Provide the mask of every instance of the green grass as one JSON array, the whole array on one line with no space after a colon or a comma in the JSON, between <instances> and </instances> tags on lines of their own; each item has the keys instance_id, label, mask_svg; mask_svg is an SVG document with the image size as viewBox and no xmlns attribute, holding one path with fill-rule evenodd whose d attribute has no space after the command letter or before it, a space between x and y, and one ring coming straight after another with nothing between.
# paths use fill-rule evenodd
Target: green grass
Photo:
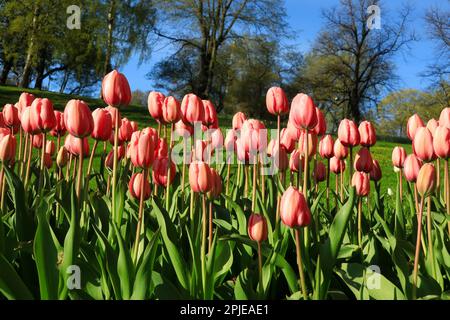
<instances>
[{"instance_id":1,"label":"green grass","mask_svg":"<svg viewBox=\"0 0 450 320\"><path fill-rule=\"evenodd\" d=\"M15 103L18 101L20 94L24 91L32 93L37 97L44 97L48 98L53 102L55 109L63 111L66 104L70 99L81 99L87 102L92 110L101 107L105 107L105 103L101 99L97 99L72 95L61 94L53 92L28 89L24 90L20 88L5 86L0 86L0 104L2 106L8 103ZM381 187L383 192L390 188L395 192L396 184L396 175L393 169L391 161L391 156L393 148L397 145L403 146L406 150L408 154L411 153L411 145L402 143L382 141L378 141L377 143L371 150L373 157L379 161L382 169L383 177L381 181ZM121 109L122 117L126 117L130 120L135 121L139 123L139 128L143 128L149 126L155 127L157 124L150 116L146 107L137 105L132 105ZM222 128L231 128L232 114L219 114L219 123ZM98 168L103 146L99 144L94 161L94 168ZM264 120L264 122L268 128L276 128L276 122ZM334 189L334 174L331 175L332 180L330 184ZM91 149L94 141L90 141ZM88 158L85 162L85 166L87 166ZM108 142L108 151L111 147Z\"/></svg>"}]
</instances>

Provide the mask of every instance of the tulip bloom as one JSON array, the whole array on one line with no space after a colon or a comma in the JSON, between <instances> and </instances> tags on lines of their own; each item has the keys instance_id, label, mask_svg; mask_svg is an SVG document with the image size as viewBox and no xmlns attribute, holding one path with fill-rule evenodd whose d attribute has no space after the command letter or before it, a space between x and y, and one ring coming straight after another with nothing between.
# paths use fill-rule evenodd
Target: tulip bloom
<instances>
[{"instance_id":1,"label":"tulip bloom","mask_svg":"<svg viewBox=\"0 0 450 320\"><path fill-rule=\"evenodd\" d=\"M58 111L54 111L56 122L56 123L55 127L51 130L50 134L55 137L59 137L64 136L66 132L66 128L64 120L64 115L62 112Z\"/></svg>"},{"instance_id":2,"label":"tulip bloom","mask_svg":"<svg viewBox=\"0 0 450 320\"><path fill-rule=\"evenodd\" d=\"M163 94L159 92L153 91L149 93L148 100L147 99L148 110L150 114L156 121L164 123L163 112L163 105L166 98L165 98L164 94Z\"/></svg>"},{"instance_id":3,"label":"tulip bloom","mask_svg":"<svg viewBox=\"0 0 450 320\"><path fill-rule=\"evenodd\" d=\"M361 122L358 128L359 133L360 137L360 144L365 147L370 147L376 144L376 138L375 129L372 123L368 121L364 121L362 122Z\"/></svg>"},{"instance_id":4,"label":"tulip bloom","mask_svg":"<svg viewBox=\"0 0 450 320\"><path fill-rule=\"evenodd\" d=\"M119 133L118 135L119 141L120 143L127 142L131 140L131 137L134 131L130 121L126 118L123 118L121 122L121 125L119 129Z\"/></svg>"},{"instance_id":5,"label":"tulip bloom","mask_svg":"<svg viewBox=\"0 0 450 320\"><path fill-rule=\"evenodd\" d=\"M360 144L360 134L358 129L354 121L347 119L343 119L340 123L338 130L338 137L342 145L346 146L347 147L354 147Z\"/></svg>"},{"instance_id":6,"label":"tulip bloom","mask_svg":"<svg viewBox=\"0 0 450 320\"><path fill-rule=\"evenodd\" d=\"M404 174L407 181L412 182L416 182L422 163L414 154L409 154L406 158L404 162L403 169Z\"/></svg>"},{"instance_id":7,"label":"tulip bloom","mask_svg":"<svg viewBox=\"0 0 450 320\"><path fill-rule=\"evenodd\" d=\"M56 124L56 119L54 113L53 106L50 100L45 98L43 99L38 98L34 100L30 108L30 116L31 126L33 127L33 131L47 132L54 128Z\"/></svg>"},{"instance_id":8,"label":"tulip bloom","mask_svg":"<svg viewBox=\"0 0 450 320\"><path fill-rule=\"evenodd\" d=\"M303 193L291 186L283 193L280 204L280 216L283 223L287 226L293 228L306 226L310 224L311 216L310 211Z\"/></svg>"},{"instance_id":9,"label":"tulip bloom","mask_svg":"<svg viewBox=\"0 0 450 320\"><path fill-rule=\"evenodd\" d=\"M218 129L213 129L213 130L211 134L211 145L212 151L223 148L224 142L224 138L222 132L220 128L216 128Z\"/></svg>"},{"instance_id":10,"label":"tulip bloom","mask_svg":"<svg viewBox=\"0 0 450 320\"><path fill-rule=\"evenodd\" d=\"M14 161L16 152L16 139L13 135L9 134L8 134L4 136L3 136L0 141L0 160L3 162L9 162Z\"/></svg>"},{"instance_id":11,"label":"tulip bloom","mask_svg":"<svg viewBox=\"0 0 450 320\"><path fill-rule=\"evenodd\" d=\"M289 107L287 98L283 90L279 87L273 87L268 90L268 91L266 95L266 105L269 112L270 113L274 115L278 115L285 114L289 112Z\"/></svg>"},{"instance_id":12,"label":"tulip bloom","mask_svg":"<svg viewBox=\"0 0 450 320\"><path fill-rule=\"evenodd\" d=\"M105 159L105 166L110 169L113 170L114 152L114 150L111 150ZM123 146L118 146L118 161L122 160L124 158L125 154L125 147Z\"/></svg>"},{"instance_id":13,"label":"tulip bloom","mask_svg":"<svg viewBox=\"0 0 450 320\"><path fill-rule=\"evenodd\" d=\"M448 159L450 156L450 129L446 127L442 126L438 126L435 131L434 135L433 136L433 148L435 153L439 158Z\"/></svg>"},{"instance_id":14,"label":"tulip bloom","mask_svg":"<svg viewBox=\"0 0 450 320\"><path fill-rule=\"evenodd\" d=\"M40 133L40 131L38 128L34 128L31 123L30 112L30 108L26 108L23 112L21 119L21 123L23 130L27 133L32 135Z\"/></svg>"},{"instance_id":15,"label":"tulip bloom","mask_svg":"<svg viewBox=\"0 0 450 320\"><path fill-rule=\"evenodd\" d=\"M235 151L236 149L236 145L237 135L235 130L233 129L227 131L227 134L225 138L224 145L226 151Z\"/></svg>"},{"instance_id":16,"label":"tulip bloom","mask_svg":"<svg viewBox=\"0 0 450 320\"><path fill-rule=\"evenodd\" d=\"M318 136L313 133L309 133L308 136L308 148L307 152L308 156L309 159L313 157L316 153L317 149L317 137ZM307 133L304 131L300 134L299 143L299 148L298 146L299 151L303 154L305 154L306 144L307 146L306 137Z\"/></svg>"},{"instance_id":17,"label":"tulip bloom","mask_svg":"<svg viewBox=\"0 0 450 320\"><path fill-rule=\"evenodd\" d=\"M316 125L313 130L313 134L314 133L319 136L323 136L326 132L327 127L326 124L325 118L322 112L319 108L316 107L316 112L317 118L318 120Z\"/></svg>"},{"instance_id":18,"label":"tulip bloom","mask_svg":"<svg viewBox=\"0 0 450 320\"><path fill-rule=\"evenodd\" d=\"M151 192L150 184L147 178L141 173L137 173L133 174L128 185L130 194L132 197L138 200L141 198L141 187L142 179L144 179L143 184L144 182L144 187L143 200L146 200L150 198Z\"/></svg>"},{"instance_id":19,"label":"tulip bloom","mask_svg":"<svg viewBox=\"0 0 450 320\"><path fill-rule=\"evenodd\" d=\"M274 167L278 169L280 171L284 171L288 168L289 164L289 161L287 153L284 147L282 145L278 150L278 145L274 144L273 148L272 148L270 156L274 161Z\"/></svg>"},{"instance_id":20,"label":"tulip bloom","mask_svg":"<svg viewBox=\"0 0 450 320\"><path fill-rule=\"evenodd\" d=\"M206 193L211 190L212 186L211 175L211 170L209 166L205 163L201 161L195 161L190 164L189 169L189 181L191 188L193 192L202 193Z\"/></svg>"},{"instance_id":21,"label":"tulip bloom","mask_svg":"<svg viewBox=\"0 0 450 320\"><path fill-rule=\"evenodd\" d=\"M212 169L211 170L211 175L212 185L211 189L208 193L208 198L212 200L213 199L218 198L222 192L222 179L220 175L218 174L216 170ZM211 226L211 222L210 220L210 224Z\"/></svg>"},{"instance_id":22,"label":"tulip bloom","mask_svg":"<svg viewBox=\"0 0 450 320\"><path fill-rule=\"evenodd\" d=\"M334 155L337 159L342 160L343 160L347 157L349 153L348 148L341 143L339 139L336 139L334 143L333 149Z\"/></svg>"},{"instance_id":23,"label":"tulip bloom","mask_svg":"<svg viewBox=\"0 0 450 320\"><path fill-rule=\"evenodd\" d=\"M370 179L373 181L378 182L382 177L382 173L381 168L378 161L375 159L373 159L372 166L372 168L370 172Z\"/></svg>"},{"instance_id":24,"label":"tulip bloom","mask_svg":"<svg viewBox=\"0 0 450 320\"><path fill-rule=\"evenodd\" d=\"M168 156L168 148L166 140L162 138L158 138L156 141L154 152L154 159L166 157Z\"/></svg>"},{"instance_id":25,"label":"tulip bloom","mask_svg":"<svg viewBox=\"0 0 450 320\"><path fill-rule=\"evenodd\" d=\"M351 185L355 187L357 195L361 197L364 197L368 195L370 191L370 182L369 178L366 173L360 172L355 172L352 177Z\"/></svg>"},{"instance_id":26,"label":"tulip bloom","mask_svg":"<svg viewBox=\"0 0 450 320\"><path fill-rule=\"evenodd\" d=\"M68 132L72 135L79 138L83 138L90 135L94 128L94 122L91 111L88 106L84 101L78 100L70 100L67 104L64 111L64 121Z\"/></svg>"},{"instance_id":27,"label":"tulip bloom","mask_svg":"<svg viewBox=\"0 0 450 320\"><path fill-rule=\"evenodd\" d=\"M356 171L364 172L369 174L372 168L372 158L370 152L367 147L362 147L358 152L355 157L354 163L354 167Z\"/></svg>"},{"instance_id":28,"label":"tulip bloom","mask_svg":"<svg viewBox=\"0 0 450 320\"><path fill-rule=\"evenodd\" d=\"M164 98L164 100L161 109L161 113L164 123L174 123L178 122L181 118L181 109L180 104L178 100L171 96ZM150 106L149 109L150 111Z\"/></svg>"},{"instance_id":29,"label":"tulip bloom","mask_svg":"<svg viewBox=\"0 0 450 320\"><path fill-rule=\"evenodd\" d=\"M417 129L425 126L424 123L420 117L416 114L415 114L409 118L407 122L407 135L410 140L413 141L416 133Z\"/></svg>"},{"instance_id":30,"label":"tulip bloom","mask_svg":"<svg viewBox=\"0 0 450 320\"><path fill-rule=\"evenodd\" d=\"M33 147L37 149L42 149L43 143L43 134L35 134L37 135L33 135L32 140Z\"/></svg>"},{"instance_id":31,"label":"tulip bloom","mask_svg":"<svg viewBox=\"0 0 450 320\"><path fill-rule=\"evenodd\" d=\"M127 78L122 74L115 70L114 70L107 74L104 78L102 82L102 97L105 102L108 106L116 107L117 108L121 106L127 106L131 101L132 96L129 84Z\"/></svg>"},{"instance_id":32,"label":"tulip bloom","mask_svg":"<svg viewBox=\"0 0 450 320\"><path fill-rule=\"evenodd\" d=\"M78 138L69 134L68 136L67 134L65 141L64 146L70 153L74 155L79 156L81 152L79 139L82 139L82 149L83 157L85 157L89 156L90 152L89 143L87 138Z\"/></svg>"},{"instance_id":33,"label":"tulip bloom","mask_svg":"<svg viewBox=\"0 0 450 320\"><path fill-rule=\"evenodd\" d=\"M439 125L444 126L450 129L450 108L448 107L446 108L445 108L441 111L439 119Z\"/></svg>"},{"instance_id":34,"label":"tulip bloom","mask_svg":"<svg viewBox=\"0 0 450 320\"><path fill-rule=\"evenodd\" d=\"M329 159L333 157L334 155L334 143L333 139L331 135L324 135L320 141L319 146L319 153L321 157L325 159Z\"/></svg>"},{"instance_id":35,"label":"tulip bloom","mask_svg":"<svg viewBox=\"0 0 450 320\"><path fill-rule=\"evenodd\" d=\"M93 130L91 134L92 138L99 141L107 141L112 134L112 118L110 113L106 109L98 108L92 113L93 123Z\"/></svg>"},{"instance_id":36,"label":"tulip bloom","mask_svg":"<svg viewBox=\"0 0 450 320\"><path fill-rule=\"evenodd\" d=\"M293 136L289 130L287 128L283 128L280 133L280 145L284 147L286 149L287 153L292 153L295 148L295 145L298 139L298 137Z\"/></svg>"},{"instance_id":37,"label":"tulip bloom","mask_svg":"<svg viewBox=\"0 0 450 320\"><path fill-rule=\"evenodd\" d=\"M321 182L326 180L326 169L325 165L321 162L317 162L317 164L314 171L314 178L316 182Z\"/></svg>"},{"instance_id":38,"label":"tulip bloom","mask_svg":"<svg viewBox=\"0 0 450 320\"><path fill-rule=\"evenodd\" d=\"M112 122L112 129L115 129L116 118L118 117L118 124L120 128L121 122L121 117L119 109L114 107L109 106L105 108L104 109L110 113Z\"/></svg>"},{"instance_id":39,"label":"tulip bloom","mask_svg":"<svg viewBox=\"0 0 450 320\"><path fill-rule=\"evenodd\" d=\"M264 123L254 119L250 119L245 121L241 129L241 140L243 143L244 148L246 153L251 153L249 154L255 155L257 151L262 151L267 145L267 136L264 136L261 129L265 129Z\"/></svg>"},{"instance_id":40,"label":"tulip bloom","mask_svg":"<svg viewBox=\"0 0 450 320\"><path fill-rule=\"evenodd\" d=\"M193 135L193 127L187 124L186 124L181 120L175 123L175 132L178 136L182 137L189 138Z\"/></svg>"},{"instance_id":41,"label":"tulip bloom","mask_svg":"<svg viewBox=\"0 0 450 320\"><path fill-rule=\"evenodd\" d=\"M55 145L54 141L47 141L46 144L45 149L45 153L46 153L52 156L54 154L55 150Z\"/></svg>"},{"instance_id":42,"label":"tulip bloom","mask_svg":"<svg viewBox=\"0 0 450 320\"><path fill-rule=\"evenodd\" d=\"M406 156L406 152L404 148L402 147L397 146L393 149L392 156L392 162L394 167L402 169L403 167Z\"/></svg>"},{"instance_id":43,"label":"tulip bloom","mask_svg":"<svg viewBox=\"0 0 450 320\"><path fill-rule=\"evenodd\" d=\"M289 167L291 171L296 172L302 171L304 167L304 155L297 149L291 153L290 161L289 162Z\"/></svg>"},{"instance_id":44,"label":"tulip bloom","mask_svg":"<svg viewBox=\"0 0 450 320\"><path fill-rule=\"evenodd\" d=\"M143 133L141 131L137 131L132 134L130 145L129 143L130 149L130 153L131 161L135 167L144 168L148 168L152 165L154 158L154 148L155 146L153 137L149 134Z\"/></svg>"},{"instance_id":45,"label":"tulip bloom","mask_svg":"<svg viewBox=\"0 0 450 320\"><path fill-rule=\"evenodd\" d=\"M33 101L35 100L35 99L34 95L26 92L24 92L20 95L19 100L19 102L18 102L21 109L24 109L31 106Z\"/></svg>"},{"instance_id":46,"label":"tulip bloom","mask_svg":"<svg viewBox=\"0 0 450 320\"><path fill-rule=\"evenodd\" d=\"M53 164L53 162L51 154L45 153L44 156L44 165L47 169L51 169L51 168Z\"/></svg>"},{"instance_id":47,"label":"tulip bloom","mask_svg":"<svg viewBox=\"0 0 450 320\"><path fill-rule=\"evenodd\" d=\"M212 102L208 100L202 100L202 103L204 107L204 115L203 124L208 127L209 126L213 125L218 122L217 116L216 109Z\"/></svg>"},{"instance_id":48,"label":"tulip bloom","mask_svg":"<svg viewBox=\"0 0 450 320\"><path fill-rule=\"evenodd\" d=\"M414 154L421 160L427 162L431 161L435 159L435 155L433 147L433 137L430 131L425 127L421 127L416 130L414 137L412 146Z\"/></svg>"},{"instance_id":49,"label":"tulip bloom","mask_svg":"<svg viewBox=\"0 0 450 320\"><path fill-rule=\"evenodd\" d=\"M67 163L69 158L69 154L67 150L63 145L58 152L56 161L59 168L63 168L65 167Z\"/></svg>"},{"instance_id":50,"label":"tulip bloom","mask_svg":"<svg viewBox=\"0 0 450 320\"><path fill-rule=\"evenodd\" d=\"M263 241L267 240L268 230L266 219L262 215L258 214L251 214L249 218L248 225L248 234L250 239L259 243Z\"/></svg>"},{"instance_id":51,"label":"tulip bloom","mask_svg":"<svg viewBox=\"0 0 450 320\"><path fill-rule=\"evenodd\" d=\"M341 160L336 157L332 157L330 160L330 171L334 173L335 174L340 174L344 172L345 170L345 161L343 160Z\"/></svg>"},{"instance_id":52,"label":"tulip bloom","mask_svg":"<svg viewBox=\"0 0 450 320\"><path fill-rule=\"evenodd\" d=\"M312 129L316 126L318 121L316 111L316 107L312 99L306 94L301 93L296 95L292 101L289 119L298 129Z\"/></svg>"},{"instance_id":53,"label":"tulip bloom","mask_svg":"<svg viewBox=\"0 0 450 320\"><path fill-rule=\"evenodd\" d=\"M436 170L433 164L429 163L426 163L420 168L419 173L417 177L417 183L416 181L417 189L418 193L423 197L427 196L434 191L436 184Z\"/></svg>"},{"instance_id":54,"label":"tulip bloom","mask_svg":"<svg viewBox=\"0 0 450 320\"><path fill-rule=\"evenodd\" d=\"M161 157L163 158L158 158L154 160L152 173L153 181L156 185L167 187L168 163L168 158L166 157ZM175 177L176 171L176 169L175 164L171 161L170 168L170 177L169 186L173 181Z\"/></svg>"},{"instance_id":55,"label":"tulip bloom","mask_svg":"<svg viewBox=\"0 0 450 320\"><path fill-rule=\"evenodd\" d=\"M436 129L439 125L439 123L438 121L434 119L430 119L427 123L426 128L430 131L434 138L434 134Z\"/></svg>"},{"instance_id":56,"label":"tulip bloom","mask_svg":"<svg viewBox=\"0 0 450 320\"><path fill-rule=\"evenodd\" d=\"M12 128L17 126L20 125L18 110L14 105L10 104L6 104L3 109L2 114L3 112L3 118L5 126L9 128Z\"/></svg>"},{"instance_id":57,"label":"tulip bloom","mask_svg":"<svg viewBox=\"0 0 450 320\"><path fill-rule=\"evenodd\" d=\"M196 122L204 122L204 108L202 100L194 94L186 94L183 98L181 105L182 118L184 122L192 125Z\"/></svg>"},{"instance_id":58,"label":"tulip bloom","mask_svg":"<svg viewBox=\"0 0 450 320\"><path fill-rule=\"evenodd\" d=\"M232 123L232 128L235 130L240 130L243 124L247 119L244 113L240 112L238 112L233 116Z\"/></svg>"}]
</instances>

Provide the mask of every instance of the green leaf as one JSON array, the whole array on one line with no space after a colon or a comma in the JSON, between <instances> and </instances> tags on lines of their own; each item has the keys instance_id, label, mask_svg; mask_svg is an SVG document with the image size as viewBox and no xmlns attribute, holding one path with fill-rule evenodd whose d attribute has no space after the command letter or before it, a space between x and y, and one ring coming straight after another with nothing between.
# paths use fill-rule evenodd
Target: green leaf
<instances>
[{"instance_id":1,"label":"green leaf","mask_svg":"<svg viewBox=\"0 0 450 320\"><path fill-rule=\"evenodd\" d=\"M111 221L114 230L117 238L119 249L119 254L117 262L117 271L120 279L122 298L126 300L130 299L131 295L134 271L133 265L131 257L130 252L125 245L122 237L114 221Z\"/></svg>"},{"instance_id":2,"label":"green leaf","mask_svg":"<svg viewBox=\"0 0 450 320\"><path fill-rule=\"evenodd\" d=\"M7 299L14 300L30 300L34 298L24 283L11 264L7 261L5 257L0 253L0 291Z\"/></svg>"}]
</instances>

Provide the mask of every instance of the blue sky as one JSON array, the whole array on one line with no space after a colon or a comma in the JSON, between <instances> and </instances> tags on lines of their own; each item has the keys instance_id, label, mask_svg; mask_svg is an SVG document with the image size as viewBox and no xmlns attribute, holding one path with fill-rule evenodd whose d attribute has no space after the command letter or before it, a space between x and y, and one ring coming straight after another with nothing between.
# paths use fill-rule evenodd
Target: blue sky
<instances>
[{"instance_id":1,"label":"blue sky","mask_svg":"<svg viewBox=\"0 0 450 320\"><path fill-rule=\"evenodd\" d=\"M424 19L424 14L427 8L433 5L449 10L449 2L444 0L408 0L414 9L411 16L411 24L410 28L414 30L419 40L411 44L409 50L396 56L395 61L397 69L396 72L399 78L398 88L408 88L425 89L429 83L423 78L420 75L433 60L435 56L434 54L435 44L427 38L427 31ZM305 52L309 50L322 26L324 21L321 15L322 10L337 5L340 0L284 0L288 15L288 22L291 28L297 35L296 39L290 40L289 42L296 45L300 51ZM170 48L156 48L150 60L140 65L138 63L138 56L133 56L126 65L119 69L124 72L129 80L132 90L139 89L144 91L153 90L153 84L151 80L146 79L146 75L152 68L155 63L159 61L170 52ZM384 0L384 4L390 15L395 15L396 10L398 10L405 1L395 0ZM381 33L383 25L383 11L381 11Z\"/></svg>"}]
</instances>

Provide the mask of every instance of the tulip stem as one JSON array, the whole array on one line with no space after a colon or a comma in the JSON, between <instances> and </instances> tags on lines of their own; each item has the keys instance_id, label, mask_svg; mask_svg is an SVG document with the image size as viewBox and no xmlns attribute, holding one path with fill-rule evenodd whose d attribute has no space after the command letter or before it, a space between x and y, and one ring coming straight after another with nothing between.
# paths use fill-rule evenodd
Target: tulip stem
<instances>
[{"instance_id":1,"label":"tulip stem","mask_svg":"<svg viewBox=\"0 0 450 320\"><path fill-rule=\"evenodd\" d=\"M169 212L170 198L170 190L171 170L171 162L172 142L172 135L174 128L174 124L172 123L169 130L168 140L169 138L168 145L168 153L167 172L166 191L166 211Z\"/></svg>"},{"instance_id":2,"label":"tulip stem","mask_svg":"<svg viewBox=\"0 0 450 320\"><path fill-rule=\"evenodd\" d=\"M41 158L40 167L39 182L38 186L39 192L39 195L41 191L43 186L43 181L45 162L45 156L46 138L46 132L42 133L43 138L42 139Z\"/></svg>"},{"instance_id":3,"label":"tulip stem","mask_svg":"<svg viewBox=\"0 0 450 320\"><path fill-rule=\"evenodd\" d=\"M341 170L340 175L340 198L342 204L344 200L343 196L344 184L344 173L341 167L340 172Z\"/></svg>"},{"instance_id":4,"label":"tulip stem","mask_svg":"<svg viewBox=\"0 0 450 320\"><path fill-rule=\"evenodd\" d=\"M303 268L301 253L300 233L300 229L297 228L294 230L295 234L296 244L296 248L297 262L300 279L300 284L304 300L307 300L308 297L306 288L304 275Z\"/></svg>"},{"instance_id":5,"label":"tulip stem","mask_svg":"<svg viewBox=\"0 0 450 320\"><path fill-rule=\"evenodd\" d=\"M349 186L351 189L352 185L353 167L353 147L351 146L349 146Z\"/></svg>"},{"instance_id":6,"label":"tulip stem","mask_svg":"<svg viewBox=\"0 0 450 320\"><path fill-rule=\"evenodd\" d=\"M440 195L441 197L440 190L440 160L441 159L437 158L436 163L436 195L438 196L438 200L440 200Z\"/></svg>"},{"instance_id":7,"label":"tulip stem","mask_svg":"<svg viewBox=\"0 0 450 320\"><path fill-rule=\"evenodd\" d=\"M28 156L28 146L29 134L27 133L25 133L25 141L23 153L23 157L21 159L22 164L20 167L20 178L21 176L23 180L24 179L23 175L25 172L25 168L26 162L25 162Z\"/></svg>"},{"instance_id":8,"label":"tulip stem","mask_svg":"<svg viewBox=\"0 0 450 320\"><path fill-rule=\"evenodd\" d=\"M19 129L19 144L18 161L18 173L22 172L21 171L22 163L22 139L23 131L21 126Z\"/></svg>"},{"instance_id":9,"label":"tulip stem","mask_svg":"<svg viewBox=\"0 0 450 320\"><path fill-rule=\"evenodd\" d=\"M358 246L361 247L362 232L361 228L362 212L362 199L363 198L359 197L358 202Z\"/></svg>"},{"instance_id":10,"label":"tulip stem","mask_svg":"<svg viewBox=\"0 0 450 320\"><path fill-rule=\"evenodd\" d=\"M309 150L308 152L309 146L309 134L307 129L305 129L305 146L304 157L305 164L304 162L303 190L302 190L305 197L307 204L308 202L307 189L308 185L309 167L308 169L309 163Z\"/></svg>"},{"instance_id":11,"label":"tulip stem","mask_svg":"<svg viewBox=\"0 0 450 320\"><path fill-rule=\"evenodd\" d=\"M413 276L413 299L416 299L417 282L418 274L418 266L420 249L420 245L422 229L422 218L424 202L424 197L422 197L420 202L418 220L418 224L417 235L415 253L414 263Z\"/></svg>"},{"instance_id":12,"label":"tulip stem","mask_svg":"<svg viewBox=\"0 0 450 320\"><path fill-rule=\"evenodd\" d=\"M212 252L211 251L213 236L213 205L212 201L209 201L209 230L208 247L208 252Z\"/></svg>"},{"instance_id":13,"label":"tulip stem","mask_svg":"<svg viewBox=\"0 0 450 320\"><path fill-rule=\"evenodd\" d=\"M4 168L5 164L6 163L2 162L2 167L0 172L1 190L1 196L0 205L1 211L3 214L4 208L4 199L6 186L5 183Z\"/></svg>"},{"instance_id":14,"label":"tulip stem","mask_svg":"<svg viewBox=\"0 0 450 320\"><path fill-rule=\"evenodd\" d=\"M433 276L436 277L436 269L434 260L434 256L432 238L432 232L431 211L431 196L430 194L427 198L427 229L428 247L428 251L430 255L432 263L432 268Z\"/></svg>"},{"instance_id":15,"label":"tulip stem","mask_svg":"<svg viewBox=\"0 0 450 320\"><path fill-rule=\"evenodd\" d=\"M259 241L257 241L258 258L258 262L259 280L259 287L261 295L261 299L264 293L263 279L262 266L262 259L261 246L261 242Z\"/></svg>"},{"instance_id":16,"label":"tulip stem","mask_svg":"<svg viewBox=\"0 0 450 320\"><path fill-rule=\"evenodd\" d=\"M87 181L88 183L89 181L89 176L91 172L93 161L98 144L98 140L95 140L90 157L89 161L86 175Z\"/></svg>"},{"instance_id":17,"label":"tulip stem","mask_svg":"<svg viewBox=\"0 0 450 320\"><path fill-rule=\"evenodd\" d=\"M327 158L327 168L326 185L326 192L327 208L327 212L331 211L330 210L329 196L330 184L330 158Z\"/></svg>"},{"instance_id":18,"label":"tulip stem","mask_svg":"<svg viewBox=\"0 0 450 320\"><path fill-rule=\"evenodd\" d=\"M402 202L403 189L402 176L402 172L400 169L399 174L399 182L400 202Z\"/></svg>"},{"instance_id":19,"label":"tulip stem","mask_svg":"<svg viewBox=\"0 0 450 320\"><path fill-rule=\"evenodd\" d=\"M116 190L118 163L118 144L119 122L119 113L117 109L116 111L115 119L114 136L114 150L113 167L112 184L111 182L112 188L112 205L111 203L112 211L112 215L113 219L116 218L116 212L115 198Z\"/></svg>"},{"instance_id":20,"label":"tulip stem","mask_svg":"<svg viewBox=\"0 0 450 320\"><path fill-rule=\"evenodd\" d=\"M145 179L147 179L147 169L145 168L142 174L140 188L139 206L138 217L138 222L136 230L135 243L133 261L137 264L138 251L139 245L142 226L144 199Z\"/></svg>"},{"instance_id":21,"label":"tulip stem","mask_svg":"<svg viewBox=\"0 0 450 320\"><path fill-rule=\"evenodd\" d=\"M226 184L226 191L225 193L228 197L229 195L229 183L230 177L231 163L228 163L227 166Z\"/></svg>"},{"instance_id":22,"label":"tulip stem","mask_svg":"<svg viewBox=\"0 0 450 320\"><path fill-rule=\"evenodd\" d=\"M202 194L202 233L201 254L201 264L202 280L203 296L205 300L206 298L206 246L206 232L207 225L206 218L207 220L206 211L206 195Z\"/></svg>"},{"instance_id":23,"label":"tulip stem","mask_svg":"<svg viewBox=\"0 0 450 320\"><path fill-rule=\"evenodd\" d=\"M253 214L255 209L256 203L256 193L257 175L257 159L255 155L255 162L253 165L253 182L252 199L252 212Z\"/></svg>"},{"instance_id":24,"label":"tulip stem","mask_svg":"<svg viewBox=\"0 0 450 320\"><path fill-rule=\"evenodd\" d=\"M446 212L449 217L450 215L450 197L449 180L448 163L448 159L445 159L445 161L444 166L445 164L444 171L445 194ZM450 236L450 221L448 221L448 232Z\"/></svg>"},{"instance_id":25,"label":"tulip stem","mask_svg":"<svg viewBox=\"0 0 450 320\"><path fill-rule=\"evenodd\" d=\"M81 199L82 198L81 193L82 180L83 172L83 140L82 138L78 138L79 142L79 146L80 150L78 164L78 171L77 186L76 191L78 198L80 204L82 202Z\"/></svg>"},{"instance_id":26,"label":"tulip stem","mask_svg":"<svg viewBox=\"0 0 450 320\"><path fill-rule=\"evenodd\" d=\"M66 168L65 180L68 181L69 181L70 175L70 171L72 164L73 160L73 156L71 152L69 158L69 162Z\"/></svg>"}]
</instances>

